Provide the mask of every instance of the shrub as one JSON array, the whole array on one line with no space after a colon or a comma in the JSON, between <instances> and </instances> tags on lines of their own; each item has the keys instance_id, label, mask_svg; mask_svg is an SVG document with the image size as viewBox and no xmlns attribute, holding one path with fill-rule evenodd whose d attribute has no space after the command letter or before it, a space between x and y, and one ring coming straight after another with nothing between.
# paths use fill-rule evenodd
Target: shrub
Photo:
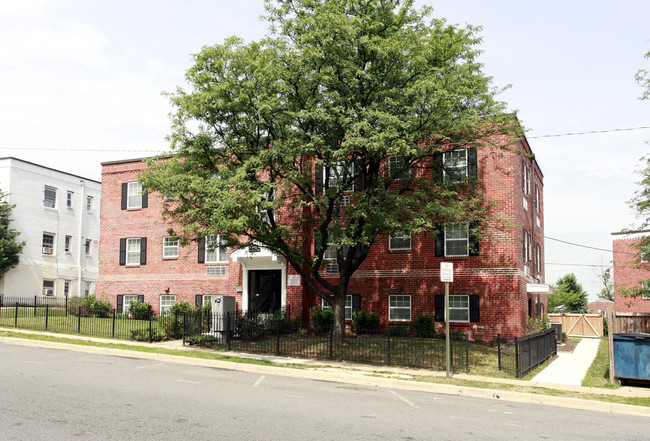
<instances>
[{"instance_id":1,"label":"shrub","mask_svg":"<svg viewBox=\"0 0 650 441\"><path fill-rule=\"evenodd\" d=\"M210 335L196 335L185 338L185 342L190 345L207 346L213 346L219 342L219 340L217 337Z\"/></svg>"},{"instance_id":2,"label":"shrub","mask_svg":"<svg viewBox=\"0 0 650 441\"><path fill-rule=\"evenodd\" d=\"M434 314L426 313L416 318L413 322L413 326L417 333L421 337L431 337L435 335L436 331L436 326Z\"/></svg>"},{"instance_id":3,"label":"shrub","mask_svg":"<svg viewBox=\"0 0 650 441\"><path fill-rule=\"evenodd\" d=\"M88 304L87 308L88 307L93 317L100 318L106 318L110 317L111 311L111 304L108 300L102 299L96 299L95 296L89 296L85 298L84 305Z\"/></svg>"},{"instance_id":4,"label":"shrub","mask_svg":"<svg viewBox=\"0 0 650 441\"><path fill-rule=\"evenodd\" d=\"M536 318L528 318L528 325L527 334L533 334L544 331L549 328L550 324L547 315L541 315Z\"/></svg>"},{"instance_id":5,"label":"shrub","mask_svg":"<svg viewBox=\"0 0 650 441\"><path fill-rule=\"evenodd\" d=\"M141 341L149 341L149 330L131 330L131 336L134 340ZM151 335L151 341L161 341L166 338L165 334L164 334L156 328L152 328Z\"/></svg>"},{"instance_id":6,"label":"shrub","mask_svg":"<svg viewBox=\"0 0 650 441\"><path fill-rule=\"evenodd\" d=\"M130 316L134 319L139 320L148 320L153 307L150 303L137 301L130 304L128 312Z\"/></svg>"},{"instance_id":7,"label":"shrub","mask_svg":"<svg viewBox=\"0 0 650 441\"><path fill-rule=\"evenodd\" d=\"M172 315L176 314L180 315L193 311L193 308L188 301L182 301L174 304L170 307L169 311Z\"/></svg>"},{"instance_id":8,"label":"shrub","mask_svg":"<svg viewBox=\"0 0 650 441\"><path fill-rule=\"evenodd\" d=\"M405 326L396 326L394 327L387 328L383 331L386 335L390 335L392 337L403 337L408 336L409 332L409 327Z\"/></svg>"},{"instance_id":9,"label":"shrub","mask_svg":"<svg viewBox=\"0 0 650 441\"><path fill-rule=\"evenodd\" d=\"M331 308L323 308L319 306L312 307L310 322L311 327L314 333L319 334L329 332L332 327L334 322L333 311Z\"/></svg>"},{"instance_id":10,"label":"shrub","mask_svg":"<svg viewBox=\"0 0 650 441\"><path fill-rule=\"evenodd\" d=\"M353 322L354 328L357 333L360 333L376 331L380 329L380 318L377 313L361 310L353 313Z\"/></svg>"},{"instance_id":11,"label":"shrub","mask_svg":"<svg viewBox=\"0 0 650 441\"><path fill-rule=\"evenodd\" d=\"M268 324L267 321L255 313L251 313L239 318L235 325L237 335L238 333L244 339L257 339L265 336L268 330L267 328Z\"/></svg>"},{"instance_id":12,"label":"shrub","mask_svg":"<svg viewBox=\"0 0 650 441\"><path fill-rule=\"evenodd\" d=\"M84 298L78 297L71 297L68 301L68 309L69 313L76 316L79 315L79 309L81 306L82 310L81 315L83 316L90 313L84 309Z\"/></svg>"}]
</instances>

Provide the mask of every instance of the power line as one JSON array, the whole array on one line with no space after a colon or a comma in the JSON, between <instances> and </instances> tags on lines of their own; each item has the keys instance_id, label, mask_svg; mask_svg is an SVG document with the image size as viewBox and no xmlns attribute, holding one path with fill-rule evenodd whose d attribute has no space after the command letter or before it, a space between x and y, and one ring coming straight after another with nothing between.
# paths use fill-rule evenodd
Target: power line
<instances>
[{"instance_id":1,"label":"power line","mask_svg":"<svg viewBox=\"0 0 650 441\"><path fill-rule=\"evenodd\" d=\"M165 149L163 148L154 150L130 148L126 149L108 149L90 148L86 149L78 148L57 148L29 147L0 147L0 150L19 150L42 151L62 151L85 152L121 152L144 153L162 153ZM556 138L556 137L577 136L595 134L602 134L607 133L650 129L650 126L639 126L637 127L608 129L577 132L568 132L556 134L549 134L533 136L527 136L527 139ZM518 140L522 138L512 138L512 140ZM450 146L454 144L446 144Z\"/></svg>"},{"instance_id":2,"label":"power line","mask_svg":"<svg viewBox=\"0 0 650 441\"><path fill-rule=\"evenodd\" d=\"M608 252L620 254L625 254L636 255L638 254L633 252L619 251L615 251L607 249L600 248L584 245L579 244L558 239L547 236L544 236L545 239L553 240L559 242L579 247L591 249Z\"/></svg>"}]
</instances>

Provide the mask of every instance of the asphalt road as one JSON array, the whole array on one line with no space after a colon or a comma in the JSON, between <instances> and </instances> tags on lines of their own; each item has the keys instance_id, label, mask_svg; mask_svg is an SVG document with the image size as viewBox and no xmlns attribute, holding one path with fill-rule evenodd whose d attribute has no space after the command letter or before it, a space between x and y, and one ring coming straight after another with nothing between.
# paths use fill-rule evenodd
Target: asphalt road
<instances>
[{"instance_id":1,"label":"asphalt road","mask_svg":"<svg viewBox=\"0 0 650 441\"><path fill-rule=\"evenodd\" d=\"M510 402L304 379L155 361L0 343L0 440L68 440L72 439L113 440L301 440L500 440L648 440L648 418Z\"/></svg>"}]
</instances>

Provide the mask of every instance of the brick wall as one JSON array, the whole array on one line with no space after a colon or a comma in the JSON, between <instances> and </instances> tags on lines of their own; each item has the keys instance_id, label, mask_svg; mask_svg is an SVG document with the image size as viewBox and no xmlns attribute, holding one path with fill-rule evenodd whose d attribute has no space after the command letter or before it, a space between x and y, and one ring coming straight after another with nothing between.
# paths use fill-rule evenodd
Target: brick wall
<instances>
[{"instance_id":1,"label":"brick wall","mask_svg":"<svg viewBox=\"0 0 650 441\"><path fill-rule=\"evenodd\" d=\"M642 235L638 233L620 234L613 234L614 268L615 308L616 312L637 312L650 313L650 298L644 298L641 296L629 297L620 294L620 290L628 290L641 285L641 281L650 279L650 263L640 263L636 255L639 249L632 246L638 244Z\"/></svg>"}]
</instances>

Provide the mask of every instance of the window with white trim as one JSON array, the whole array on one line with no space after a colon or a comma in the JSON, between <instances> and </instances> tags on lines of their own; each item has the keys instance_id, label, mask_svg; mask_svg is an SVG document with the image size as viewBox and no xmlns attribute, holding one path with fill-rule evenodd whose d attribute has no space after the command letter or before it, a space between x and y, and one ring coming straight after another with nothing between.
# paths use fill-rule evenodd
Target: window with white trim
<instances>
[{"instance_id":1,"label":"window with white trim","mask_svg":"<svg viewBox=\"0 0 650 441\"><path fill-rule=\"evenodd\" d=\"M56 208L56 197L57 189L53 187L48 186L44 186L44 207L49 208Z\"/></svg>"},{"instance_id":2,"label":"window with white trim","mask_svg":"<svg viewBox=\"0 0 650 441\"><path fill-rule=\"evenodd\" d=\"M42 240L42 253L47 255L51 255L54 254L54 247L55 235L51 233L43 233Z\"/></svg>"},{"instance_id":3,"label":"window with white trim","mask_svg":"<svg viewBox=\"0 0 650 441\"><path fill-rule=\"evenodd\" d=\"M334 238L332 237L332 233L330 230L329 234L330 240L327 247L324 252L323 259L328 260L337 260L337 250L339 249L334 246ZM342 251L344 258L347 255L349 247L348 245L342 245L340 248ZM341 237L345 237L346 228L340 228L340 233ZM338 266L336 272L338 274Z\"/></svg>"},{"instance_id":4,"label":"window with white trim","mask_svg":"<svg viewBox=\"0 0 650 441\"><path fill-rule=\"evenodd\" d=\"M67 191L66 194L66 204L67 208L73 208L74 194L75 193L71 191Z\"/></svg>"},{"instance_id":5,"label":"window with white trim","mask_svg":"<svg viewBox=\"0 0 650 441\"><path fill-rule=\"evenodd\" d=\"M409 232L398 235L389 235L389 250L411 250L411 233Z\"/></svg>"},{"instance_id":6,"label":"window with white trim","mask_svg":"<svg viewBox=\"0 0 650 441\"><path fill-rule=\"evenodd\" d=\"M86 201L86 211L90 211L92 210L93 202L93 197L91 196L87 196Z\"/></svg>"},{"instance_id":7,"label":"window with white trim","mask_svg":"<svg viewBox=\"0 0 650 441\"><path fill-rule=\"evenodd\" d=\"M526 161L523 157L522 160L522 188L524 195L528 196L530 193L530 169L528 165L527 166Z\"/></svg>"},{"instance_id":8,"label":"window with white trim","mask_svg":"<svg viewBox=\"0 0 650 441\"><path fill-rule=\"evenodd\" d=\"M138 300L138 295L124 295L123 298L123 312L130 315L130 310L131 304L136 303L138 303L139 299Z\"/></svg>"},{"instance_id":9,"label":"window with white trim","mask_svg":"<svg viewBox=\"0 0 650 441\"><path fill-rule=\"evenodd\" d=\"M354 163L350 161L339 161L336 165L330 166L326 168L326 173L323 174L323 183L326 184L324 188L335 188L340 180L345 180L345 184L344 191L356 191L357 189L355 183L355 170Z\"/></svg>"},{"instance_id":10,"label":"window with white trim","mask_svg":"<svg viewBox=\"0 0 650 441\"><path fill-rule=\"evenodd\" d=\"M219 235L208 235L205 240L205 263L227 262L229 259L229 250L226 244L226 240L225 236Z\"/></svg>"},{"instance_id":11,"label":"window with white trim","mask_svg":"<svg viewBox=\"0 0 650 441\"><path fill-rule=\"evenodd\" d=\"M141 238L128 238L126 241L126 265L140 265L141 245Z\"/></svg>"},{"instance_id":12,"label":"window with white trim","mask_svg":"<svg viewBox=\"0 0 650 441\"><path fill-rule=\"evenodd\" d=\"M54 287L55 289L55 282L54 280L50 280L44 279L43 282L43 295L48 296L54 296L55 294Z\"/></svg>"},{"instance_id":13,"label":"window with white trim","mask_svg":"<svg viewBox=\"0 0 650 441\"><path fill-rule=\"evenodd\" d=\"M469 322L470 316L470 312L469 295L449 295L449 315L450 321L459 322Z\"/></svg>"},{"instance_id":14,"label":"window with white trim","mask_svg":"<svg viewBox=\"0 0 650 441\"><path fill-rule=\"evenodd\" d=\"M641 282L641 295L642 299L650 299L650 280L645 280Z\"/></svg>"},{"instance_id":15,"label":"window with white trim","mask_svg":"<svg viewBox=\"0 0 650 441\"><path fill-rule=\"evenodd\" d=\"M205 306L209 305L211 306L213 302L213 297L216 297L212 295L203 295L202 298L202 305Z\"/></svg>"},{"instance_id":16,"label":"window with white trim","mask_svg":"<svg viewBox=\"0 0 650 441\"><path fill-rule=\"evenodd\" d=\"M447 223L444 226L445 256L469 256L469 223Z\"/></svg>"},{"instance_id":17,"label":"window with white trim","mask_svg":"<svg viewBox=\"0 0 650 441\"><path fill-rule=\"evenodd\" d=\"M177 258L179 253L179 242L178 237L168 236L163 238L163 258Z\"/></svg>"},{"instance_id":18,"label":"window with white trim","mask_svg":"<svg viewBox=\"0 0 650 441\"><path fill-rule=\"evenodd\" d=\"M644 263L650 262L650 245L642 245L639 252L640 256L640 261Z\"/></svg>"},{"instance_id":19,"label":"window with white trim","mask_svg":"<svg viewBox=\"0 0 650 441\"><path fill-rule=\"evenodd\" d=\"M524 264L530 262L531 250L531 236L526 229L523 229L523 260Z\"/></svg>"},{"instance_id":20,"label":"window with white trim","mask_svg":"<svg viewBox=\"0 0 650 441\"><path fill-rule=\"evenodd\" d=\"M176 296L174 295L161 295L160 300L160 311L161 313L166 312L168 312L171 308L176 302Z\"/></svg>"},{"instance_id":21,"label":"window with white trim","mask_svg":"<svg viewBox=\"0 0 650 441\"><path fill-rule=\"evenodd\" d=\"M535 211L538 213L542 212L541 211L541 194L540 189L538 184L534 184L534 201Z\"/></svg>"},{"instance_id":22,"label":"window with white trim","mask_svg":"<svg viewBox=\"0 0 650 441\"><path fill-rule=\"evenodd\" d=\"M69 280L65 280L64 283L64 296L67 297L69 296L70 292L70 282Z\"/></svg>"},{"instance_id":23,"label":"window with white trim","mask_svg":"<svg viewBox=\"0 0 650 441\"><path fill-rule=\"evenodd\" d=\"M406 179L410 177L410 170L409 165L405 156L399 155L394 156L390 156L388 159L389 173L389 178L397 180Z\"/></svg>"},{"instance_id":24,"label":"window with white trim","mask_svg":"<svg viewBox=\"0 0 650 441\"><path fill-rule=\"evenodd\" d=\"M90 295L91 289L91 283L89 282L85 282L84 292L84 296L86 297Z\"/></svg>"},{"instance_id":25,"label":"window with white trim","mask_svg":"<svg viewBox=\"0 0 650 441\"><path fill-rule=\"evenodd\" d=\"M352 295L346 295L345 304L345 320L352 320L353 316L353 302ZM323 299L321 299L321 305L323 309L331 309L331 305L326 301Z\"/></svg>"},{"instance_id":26,"label":"window with white trim","mask_svg":"<svg viewBox=\"0 0 650 441\"><path fill-rule=\"evenodd\" d=\"M467 179L468 177L468 160L467 149L456 149L454 150L450 150L443 152L443 163L444 181L449 182L455 182Z\"/></svg>"},{"instance_id":27,"label":"window with white trim","mask_svg":"<svg viewBox=\"0 0 650 441\"><path fill-rule=\"evenodd\" d=\"M70 252L71 246L71 236L67 235L65 236L64 245L64 251L66 252Z\"/></svg>"},{"instance_id":28,"label":"window with white trim","mask_svg":"<svg viewBox=\"0 0 650 441\"><path fill-rule=\"evenodd\" d=\"M127 187L127 209L142 208L142 199L143 189L142 185L138 182L128 182Z\"/></svg>"},{"instance_id":29,"label":"window with white trim","mask_svg":"<svg viewBox=\"0 0 650 441\"><path fill-rule=\"evenodd\" d=\"M92 242L90 239L86 239L85 241L85 245L84 249L86 257L87 256L91 256L91 246Z\"/></svg>"},{"instance_id":30,"label":"window with white trim","mask_svg":"<svg viewBox=\"0 0 650 441\"><path fill-rule=\"evenodd\" d=\"M394 321L411 321L411 295L389 295L389 320Z\"/></svg>"}]
</instances>

